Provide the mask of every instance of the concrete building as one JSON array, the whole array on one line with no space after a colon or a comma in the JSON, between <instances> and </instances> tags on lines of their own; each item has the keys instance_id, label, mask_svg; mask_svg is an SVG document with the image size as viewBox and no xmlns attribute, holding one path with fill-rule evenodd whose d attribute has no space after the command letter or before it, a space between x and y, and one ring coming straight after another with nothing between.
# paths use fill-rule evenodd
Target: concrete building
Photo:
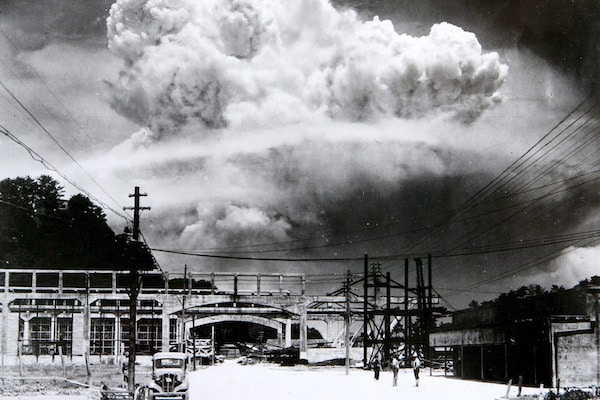
<instances>
[{"instance_id":1,"label":"concrete building","mask_svg":"<svg viewBox=\"0 0 600 400\"><path fill-rule=\"evenodd\" d=\"M569 290L562 290L525 298L505 298L494 303L454 313L451 324L442 327L430 335L430 345L451 356L455 376L466 379L507 382L510 378L515 384L521 378L524 385L544 385L548 387L581 387L598 386L600 377L599 359L600 351L600 336L598 326L598 315L600 311L598 297L600 286L589 284L583 284Z\"/></svg>"},{"instance_id":2,"label":"concrete building","mask_svg":"<svg viewBox=\"0 0 600 400\"><path fill-rule=\"evenodd\" d=\"M310 296L305 294L305 279L303 274L252 274L214 273L169 275L158 272L141 273L142 282L138 298L137 313L136 354L148 355L169 349L194 337L198 340L207 338L194 336L198 331L207 332L207 327L231 324L259 327L281 347L297 346L303 358L319 362L323 357L341 354L340 332L344 332L345 301L345 296ZM87 359L92 362L108 359L119 360L128 349L129 337L129 273L116 271L0 269L0 360L2 365L19 363L44 362L65 356L82 363ZM309 327L318 327L324 335L324 342L336 347L327 349L309 349L307 333ZM361 325L361 313L355 313L351 323ZM292 336L293 325L298 325L296 336ZM204 282L201 288L193 283Z\"/></svg>"}]
</instances>

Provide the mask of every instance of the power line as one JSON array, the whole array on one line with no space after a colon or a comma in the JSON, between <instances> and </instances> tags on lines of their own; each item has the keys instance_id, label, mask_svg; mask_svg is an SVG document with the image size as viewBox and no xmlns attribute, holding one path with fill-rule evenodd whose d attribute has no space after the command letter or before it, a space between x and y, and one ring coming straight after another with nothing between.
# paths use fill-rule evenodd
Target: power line
<instances>
[{"instance_id":1,"label":"power line","mask_svg":"<svg viewBox=\"0 0 600 400\"><path fill-rule=\"evenodd\" d=\"M103 207L109 210L129 222L130 218L102 202L71 179L62 172L29 146L19 139L6 128L0 124L0 132L17 144L26 150L33 160L42 164L47 169L56 173L66 181L81 192L87 195L91 199L95 201Z\"/></svg>"},{"instance_id":2,"label":"power line","mask_svg":"<svg viewBox=\"0 0 600 400\"><path fill-rule=\"evenodd\" d=\"M80 129L82 128L79 122L55 93L32 65L27 63L28 68L44 86L47 90L70 118ZM81 145L68 129L63 125L61 121L57 118L42 104L44 108L53 118L69 135L78 145ZM17 53L20 55L21 51L5 32L0 27L0 32ZM4 61L0 60L17 80L22 84L29 93L33 95L29 89ZM98 146L94 139L84 131L81 132L97 147Z\"/></svg>"},{"instance_id":3,"label":"power line","mask_svg":"<svg viewBox=\"0 0 600 400\"><path fill-rule=\"evenodd\" d=\"M4 89L23 109L50 138L84 173L105 195L116 204L118 204L114 198L98 183L68 151L45 127L21 101L0 81L0 84Z\"/></svg>"}]
</instances>

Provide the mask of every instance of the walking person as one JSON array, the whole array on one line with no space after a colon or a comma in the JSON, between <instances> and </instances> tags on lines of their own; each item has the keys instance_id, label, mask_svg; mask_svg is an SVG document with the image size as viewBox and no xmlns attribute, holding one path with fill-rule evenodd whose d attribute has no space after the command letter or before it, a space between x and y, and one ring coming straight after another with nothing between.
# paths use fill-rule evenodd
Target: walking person
<instances>
[{"instance_id":1,"label":"walking person","mask_svg":"<svg viewBox=\"0 0 600 400\"><path fill-rule=\"evenodd\" d=\"M123 359L121 365L121 367L123 378L125 385L127 385L129 381L129 354L126 350L123 355Z\"/></svg>"},{"instance_id":2,"label":"walking person","mask_svg":"<svg viewBox=\"0 0 600 400\"><path fill-rule=\"evenodd\" d=\"M400 364L397 353L392 356L391 362L390 364L393 375L393 386L397 386L398 375L399 371Z\"/></svg>"},{"instance_id":3,"label":"walking person","mask_svg":"<svg viewBox=\"0 0 600 400\"><path fill-rule=\"evenodd\" d=\"M419 359L418 355L416 356L415 356L412 362L412 366L416 383L415 386L419 387L419 374L421 363L420 359Z\"/></svg>"},{"instance_id":4,"label":"walking person","mask_svg":"<svg viewBox=\"0 0 600 400\"><path fill-rule=\"evenodd\" d=\"M375 380L379 380L381 365L378 357L373 361L372 366L372 367L374 371L374 378Z\"/></svg>"}]
</instances>

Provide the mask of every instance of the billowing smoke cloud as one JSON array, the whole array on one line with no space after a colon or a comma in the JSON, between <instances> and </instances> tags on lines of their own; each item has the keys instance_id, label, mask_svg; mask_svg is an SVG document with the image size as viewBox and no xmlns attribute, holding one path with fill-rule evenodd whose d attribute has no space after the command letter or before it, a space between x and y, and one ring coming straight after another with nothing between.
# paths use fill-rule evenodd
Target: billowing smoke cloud
<instances>
[{"instance_id":1,"label":"billowing smoke cloud","mask_svg":"<svg viewBox=\"0 0 600 400\"><path fill-rule=\"evenodd\" d=\"M319 116L355 121L364 121L383 116L418 118L444 113L470 122L500 98L497 91L506 77L507 67L501 63L496 53L484 53L475 36L453 25L442 23L433 26L428 36L413 37L396 33L391 23L377 19L362 23L353 11L337 12L326 0L294 1L269 0L155 1L121 0L112 6L108 24L109 48L126 61L119 83L115 83L112 102L117 110L161 136L175 133L184 127L209 128L297 123Z\"/></svg>"},{"instance_id":2,"label":"billowing smoke cloud","mask_svg":"<svg viewBox=\"0 0 600 400\"><path fill-rule=\"evenodd\" d=\"M426 35L417 37L396 32L391 22L377 18L362 22L353 11L337 11L327 0L151 0L119 0L112 8L108 21L109 49L125 61L118 81L110 83L110 102L117 111L144 128L110 152L92 161L97 169L110 164L110 173L128 183L134 181L150 193L152 208L148 235L158 247L197 249L238 249L233 247L267 242L274 245L251 247L257 251L272 248L286 250L304 246L317 255L394 254L420 239L410 233L435 225L531 145L534 135L540 136L575 104L570 82L559 78L555 70L537 58L515 50L503 52L507 61L501 61L497 52L484 52L475 35L448 23L434 24ZM467 239L467 234L490 228L486 240L505 242L560 233L562 228L573 227L578 221L555 224L555 217L561 213L558 203L577 206L583 219L591 204L580 194L567 192L537 208L535 223L495 224L513 212L510 205L524 199L509 199L505 211L492 214L496 221L453 225L436 248L453 247ZM503 254L473 261L486 273L507 264ZM469 279L481 280L481 270L474 268ZM471 273L444 268L463 278ZM517 69L508 76L508 62ZM337 242L347 244L317 249ZM503 84L513 76L512 85Z\"/></svg>"}]
</instances>

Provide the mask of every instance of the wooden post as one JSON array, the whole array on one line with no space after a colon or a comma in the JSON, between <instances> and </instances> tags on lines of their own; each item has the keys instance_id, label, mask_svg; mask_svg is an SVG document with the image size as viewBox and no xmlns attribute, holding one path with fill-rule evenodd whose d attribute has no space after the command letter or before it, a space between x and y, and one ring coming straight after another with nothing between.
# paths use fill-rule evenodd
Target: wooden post
<instances>
[{"instance_id":1,"label":"wooden post","mask_svg":"<svg viewBox=\"0 0 600 400\"><path fill-rule=\"evenodd\" d=\"M63 377L67 377L65 364L64 360L63 349L61 344L59 347L58 345L58 350L61 362L61 365L63 373Z\"/></svg>"},{"instance_id":2,"label":"wooden post","mask_svg":"<svg viewBox=\"0 0 600 400\"><path fill-rule=\"evenodd\" d=\"M364 255L364 263L363 286L363 368L367 369L368 363L367 355L368 345L368 282L368 255L366 252Z\"/></svg>"},{"instance_id":3,"label":"wooden post","mask_svg":"<svg viewBox=\"0 0 600 400\"><path fill-rule=\"evenodd\" d=\"M517 397L519 397L521 396L523 380L523 376L521 375L519 375L518 380L518 390Z\"/></svg>"},{"instance_id":4,"label":"wooden post","mask_svg":"<svg viewBox=\"0 0 600 400\"><path fill-rule=\"evenodd\" d=\"M444 348L444 376L447 376L447 361L448 351L446 345Z\"/></svg>"},{"instance_id":5,"label":"wooden post","mask_svg":"<svg viewBox=\"0 0 600 400\"><path fill-rule=\"evenodd\" d=\"M512 379L510 379L507 386L507 389L505 397L507 399L509 398L511 386L512 384Z\"/></svg>"},{"instance_id":6,"label":"wooden post","mask_svg":"<svg viewBox=\"0 0 600 400\"><path fill-rule=\"evenodd\" d=\"M408 312L409 306L409 259L405 257L405 273L404 308L405 321L404 326L405 348L405 356L404 358L405 366L409 366L410 364L409 358L410 356L409 340L410 330L410 323L411 319Z\"/></svg>"},{"instance_id":7,"label":"wooden post","mask_svg":"<svg viewBox=\"0 0 600 400\"><path fill-rule=\"evenodd\" d=\"M214 323L211 327L211 345L212 361L213 366L215 363L215 328Z\"/></svg>"},{"instance_id":8,"label":"wooden post","mask_svg":"<svg viewBox=\"0 0 600 400\"><path fill-rule=\"evenodd\" d=\"M192 357L193 365L193 370L196 371L196 346L196 339L195 335L190 334L190 336L192 340L192 344L193 350L192 348L193 359ZM195 325L195 314L196 313L192 314L192 329Z\"/></svg>"},{"instance_id":9,"label":"wooden post","mask_svg":"<svg viewBox=\"0 0 600 400\"><path fill-rule=\"evenodd\" d=\"M86 368L87 378L88 383L91 377L91 372L89 366L90 337L91 319L90 302L89 297L90 293L89 286L89 274L86 274L86 281L85 302L83 312L83 328L84 350L84 356ZM73 351L71 348L71 354Z\"/></svg>"},{"instance_id":10,"label":"wooden post","mask_svg":"<svg viewBox=\"0 0 600 400\"><path fill-rule=\"evenodd\" d=\"M345 288L346 304L345 327L345 374L348 375L349 373L350 351L350 306L350 297L349 299L350 291L350 271L348 270L347 272Z\"/></svg>"},{"instance_id":11,"label":"wooden post","mask_svg":"<svg viewBox=\"0 0 600 400\"><path fill-rule=\"evenodd\" d=\"M386 361L390 361L391 347L391 285L391 273L387 271L386 278L386 308L384 318L384 330L385 328L384 336L385 334L384 343L385 346L384 351L384 356Z\"/></svg>"},{"instance_id":12,"label":"wooden post","mask_svg":"<svg viewBox=\"0 0 600 400\"><path fill-rule=\"evenodd\" d=\"M429 343L430 334L434 326L432 307L432 295L433 291L432 282L432 259L431 254L428 254L428 297L426 317L426 342L425 346L428 352L428 357L430 361L430 376L432 376L433 365L432 350Z\"/></svg>"},{"instance_id":13,"label":"wooden post","mask_svg":"<svg viewBox=\"0 0 600 400\"><path fill-rule=\"evenodd\" d=\"M483 345L480 345L480 379L483 380L484 380L484 350Z\"/></svg>"}]
</instances>

